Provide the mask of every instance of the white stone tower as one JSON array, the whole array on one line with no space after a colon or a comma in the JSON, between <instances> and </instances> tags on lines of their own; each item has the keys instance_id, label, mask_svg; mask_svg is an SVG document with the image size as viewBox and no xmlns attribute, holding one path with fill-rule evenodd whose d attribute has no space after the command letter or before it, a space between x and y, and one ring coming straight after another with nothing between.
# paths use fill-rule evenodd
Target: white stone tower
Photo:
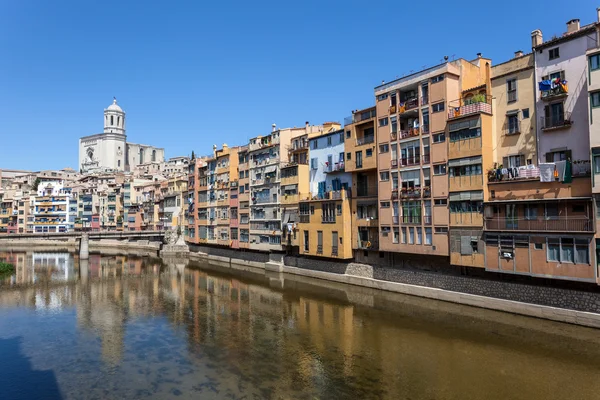
<instances>
[{"instance_id":1,"label":"white stone tower","mask_svg":"<svg viewBox=\"0 0 600 400\"><path fill-rule=\"evenodd\" d=\"M104 110L104 133L116 133L120 134L125 135L125 113L117 103L116 97L114 98L112 103L109 107Z\"/></svg>"}]
</instances>

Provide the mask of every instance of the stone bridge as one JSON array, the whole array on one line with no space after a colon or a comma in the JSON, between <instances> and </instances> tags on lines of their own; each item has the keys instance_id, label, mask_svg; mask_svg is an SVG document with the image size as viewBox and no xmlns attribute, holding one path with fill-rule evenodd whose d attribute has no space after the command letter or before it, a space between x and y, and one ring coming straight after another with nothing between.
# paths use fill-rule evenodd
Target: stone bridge
<instances>
[{"instance_id":1,"label":"stone bridge","mask_svg":"<svg viewBox=\"0 0 600 400\"><path fill-rule=\"evenodd\" d=\"M95 232L85 232L88 234L91 241L105 240L128 241L139 241L162 242L165 235L165 231L126 231L122 232L116 231L97 231ZM28 233L5 235L0 235L0 243L4 240L8 240L13 241L21 239L30 240L44 240L65 241L80 240L82 235L84 232L70 232L68 233Z\"/></svg>"}]
</instances>

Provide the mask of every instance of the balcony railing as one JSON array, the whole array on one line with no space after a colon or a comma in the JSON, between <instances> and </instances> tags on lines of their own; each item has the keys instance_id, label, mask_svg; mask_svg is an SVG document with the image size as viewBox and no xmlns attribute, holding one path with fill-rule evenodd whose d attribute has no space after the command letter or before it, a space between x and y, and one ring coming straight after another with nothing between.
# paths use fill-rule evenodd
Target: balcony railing
<instances>
[{"instance_id":1,"label":"balcony railing","mask_svg":"<svg viewBox=\"0 0 600 400\"><path fill-rule=\"evenodd\" d=\"M558 98L565 97L568 95L568 89L566 84L558 84L553 88L549 88L546 86L547 90L542 90L542 87L540 87L540 96L542 100L550 100Z\"/></svg>"},{"instance_id":2,"label":"balcony railing","mask_svg":"<svg viewBox=\"0 0 600 400\"><path fill-rule=\"evenodd\" d=\"M393 224L397 225L398 223L399 225L399 219L400 217L396 215L397 216L393 216L392 219Z\"/></svg>"},{"instance_id":3,"label":"balcony railing","mask_svg":"<svg viewBox=\"0 0 600 400\"><path fill-rule=\"evenodd\" d=\"M338 255L338 246L332 246L331 255L337 257Z\"/></svg>"},{"instance_id":4,"label":"balcony railing","mask_svg":"<svg viewBox=\"0 0 600 400\"><path fill-rule=\"evenodd\" d=\"M492 114L492 96L481 94L479 94L469 98L464 98L452 101L448 105L449 109L448 116L449 119L458 118L464 116L482 113Z\"/></svg>"},{"instance_id":5,"label":"balcony railing","mask_svg":"<svg viewBox=\"0 0 600 400\"><path fill-rule=\"evenodd\" d=\"M556 114L546 117L541 117L541 126L542 130L548 130L559 129L563 128L570 127L572 123L571 118L571 113L564 113L562 114Z\"/></svg>"},{"instance_id":6,"label":"balcony railing","mask_svg":"<svg viewBox=\"0 0 600 400\"><path fill-rule=\"evenodd\" d=\"M373 135L369 135L364 137L356 139L356 145L359 146L367 144L374 143L375 141L375 136Z\"/></svg>"},{"instance_id":7,"label":"balcony railing","mask_svg":"<svg viewBox=\"0 0 600 400\"><path fill-rule=\"evenodd\" d=\"M421 223L421 216L402 216L402 223L405 224L413 224L420 225Z\"/></svg>"},{"instance_id":8,"label":"balcony railing","mask_svg":"<svg viewBox=\"0 0 600 400\"><path fill-rule=\"evenodd\" d=\"M290 151L294 151L305 150L309 148L309 141L303 141L299 142L296 142L291 146Z\"/></svg>"},{"instance_id":9,"label":"balcony railing","mask_svg":"<svg viewBox=\"0 0 600 400\"><path fill-rule=\"evenodd\" d=\"M423 223L426 225L431 225L432 223L432 216L430 215L426 215L428 216L423 216Z\"/></svg>"},{"instance_id":10,"label":"balcony railing","mask_svg":"<svg viewBox=\"0 0 600 400\"><path fill-rule=\"evenodd\" d=\"M310 215L308 214L301 214L299 215L300 223L309 223L310 221Z\"/></svg>"},{"instance_id":11,"label":"balcony railing","mask_svg":"<svg viewBox=\"0 0 600 400\"><path fill-rule=\"evenodd\" d=\"M419 104L418 102L418 98L414 97L416 98L412 98L400 103L399 112L401 113L414 109L418 108Z\"/></svg>"},{"instance_id":12,"label":"balcony railing","mask_svg":"<svg viewBox=\"0 0 600 400\"><path fill-rule=\"evenodd\" d=\"M564 217L548 218L542 217L527 219L519 218L493 217L484 219L484 225L486 230L503 231L537 231L590 232L594 232L595 222L593 218L571 217Z\"/></svg>"},{"instance_id":13,"label":"balcony railing","mask_svg":"<svg viewBox=\"0 0 600 400\"><path fill-rule=\"evenodd\" d=\"M358 248L360 249L371 250L375 250L379 248L378 243L377 241L362 240L358 240Z\"/></svg>"},{"instance_id":14,"label":"balcony railing","mask_svg":"<svg viewBox=\"0 0 600 400\"><path fill-rule=\"evenodd\" d=\"M422 124L421 129L421 133L424 134L429 134L430 130L429 129L429 125L427 124Z\"/></svg>"},{"instance_id":15,"label":"balcony railing","mask_svg":"<svg viewBox=\"0 0 600 400\"><path fill-rule=\"evenodd\" d=\"M405 189L403 188L400 193L402 198L420 198L421 196L421 189L419 188Z\"/></svg>"},{"instance_id":16,"label":"balcony railing","mask_svg":"<svg viewBox=\"0 0 600 400\"><path fill-rule=\"evenodd\" d=\"M425 164L429 164L430 162L430 154L425 154L421 156L422 160L422 163Z\"/></svg>"},{"instance_id":17,"label":"balcony railing","mask_svg":"<svg viewBox=\"0 0 600 400\"><path fill-rule=\"evenodd\" d=\"M378 227L378 218L376 217L372 217L358 216L357 219L357 224L358 226L367 227Z\"/></svg>"},{"instance_id":18,"label":"balcony railing","mask_svg":"<svg viewBox=\"0 0 600 400\"><path fill-rule=\"evenodd\" d=\"M319 254L323 254L323 247L322 245L318 245L317 248L317 249L316 253Z\"/></svg>"},{"instance_id":19,"label":"balcony railing","mask_svg":"<svg viewBox=\"0 0 600 400\"><path fill-rule=\"evenodd\" d=\"M419 165L420 163L420 157L419 155L415 155L417 156L405 157L400 159L400 165L402 166L406 166Z\"/></svg>"},{"instance_id":20,"label":"balcony railing","mask_svg":"<svg viewBox=\"0 0 600 400\"><path fill-rule=\"evenodd\" d=\"M377 110L373 109L371 110L367 110L362 112L354 113L352 116L344 118L344 123L345 125L349 125L353 123L357 123L363 121L376 117L376 111Z\"/></svg>"},{"instance_id":21,"label":"balcony railing","mask_svg":"<svg viewBox=\"0 0 600 400\"><path fill-rule=\"evenodd\" d=\"M402 129L400 138L403 139L411 137L418 136L420 133L420 128L412 128L407 130L403 130Z\"/></svg>"},{"instance_id":22,"label":"balcony railing","mask_svg":"<svg viewBox=\"0 0 600 400\"><path fill-rule=\"evenodd\" d=\"M322 218L322 223L334 223L336 222L336 218L335 215L323 215Z\"/></svg>"},{"instance_id":23,"label":"balcony railing","mask_svg":"<svg viewBox=\"0 0 600 400\"><path fill-rule=\"evenodd\" d=\"M324 170L325 173L329 173L344 172L345 170L345 166L344 162L339 162L332 165L325 165Z\"/></svg>"},{"instance_id":24,"label":"balcony railing","mask_svg":"<svg viewBox=\"0 0 600 400\"><path fill-rule=\"evenodd\" d=\"M391 196L392 200L398 199L398 190L399 189L396 188L392 189L392 191Z\"/></svg>"},{"instance_id":25,"label":"balcony railing","mask_svg":"<svg viewBox=\"0 0 600 400\"><path fill-rule=\"evenodd\" d=\"M423 106L429 104L429 100L428 95L424 95L423 97L422 95L421 101L421 105Z\"/></svg>"},{"instance_id":26,"label":"balcony railing","mask_svg":"<svg viewBox=\"0 0 600 400\"><path fill-rule=\"evenodd\" d=\"M397 168L398 166L398 160L396 159L392 159L391 162L391 167L393 168Z\"/></svg>"},{"instance_id":27,"label":"balcony railing","mask_svg":"<svg viewBox=\"0 0 600 400\"><path fill-rule=\"evenodd\" d=\"M506 123L504 127L504 134L507 135L512 135L519 134L521 131L521 126L520 121L516 120L515 121L511 121Z\"/></svg>"}]
</instances>

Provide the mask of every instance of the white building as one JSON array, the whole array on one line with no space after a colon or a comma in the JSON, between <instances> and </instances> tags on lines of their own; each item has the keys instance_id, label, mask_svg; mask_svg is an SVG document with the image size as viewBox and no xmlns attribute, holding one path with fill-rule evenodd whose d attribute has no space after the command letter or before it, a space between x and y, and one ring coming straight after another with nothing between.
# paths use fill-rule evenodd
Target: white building
<instances>
[{"instance_id":1,"label":"white building","mask_svg":"<svg viewBox=\"0 0 600 400\"><path fill-rule=\"evenodd\" d=\"M31 228L34 233L53 233L74 231L74 223L77 216L77 201L70 188L65 188L62 181L50 181L39 184L36 196L31 200L33 219Z\"/></svg>"},{"instance_id":2,"label":"white building","mask_svg":"<svg viewBox=\"0 0 600 400\"><path fill-rule=\"evenodd\" d=\"M86 173L107 170L128 171L137 165L149 162L164 162L164 149L146 145L130 143L126 142L125 113L114 99L112 104L104 111L104 132L80 138L79 143L79 167L81 173Z\"/></svg>"},{"instance_id":3,"label":"white building","mask_svg":"<svg viewBox=\"0 0 600 400\"><path fill-rule=\"evenodd\" d=\"M553 162L569 159L573 161L590 159L589 112L587 86L588 72L587 67L588 63L587 50L596 48L596 27L594 23L581 27L579 18L567 22L567 30L563 35L544 42L540 30L533 31L531 35L535 60L536 94L536 115L540 116L537 124L538 156L540 163Z\"/></svg>"}]
</instances>

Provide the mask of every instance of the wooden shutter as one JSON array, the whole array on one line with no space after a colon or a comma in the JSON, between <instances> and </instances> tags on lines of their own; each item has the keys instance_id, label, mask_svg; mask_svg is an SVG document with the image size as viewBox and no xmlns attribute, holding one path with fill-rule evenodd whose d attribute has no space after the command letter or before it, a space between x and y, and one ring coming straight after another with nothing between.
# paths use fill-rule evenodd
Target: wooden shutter
<instances>
[{"instance_id":1,"label":"wooden shutter","mask_svg":"<svg viewBox=\"0 0 600 400\"><path fill-rule=\"evenodd\" d=\"M566 157L567 160L571 160L572 158L572 150L567 150L565 151Z\"/></svg>"},{"instance_id":2,"label":"wooden shutter","mask_svg":"<svg viewBox=\"0 0 600 400\"><path fill-rule=\"evenodd\" d=\"M472 253L471 240L471 236L462 236L460 237L461 255L471 255Z\"/></svg>"},{"instance_id":3,"label":"wooden shutter","mask_svg":"<svg viewBox=\"0 0 600 400\"><path fill-rule=\"evenodd\" d=\"M503 157L502 162L503 169L504 168L508 168L509 160L509 158L507 157Z\"/></svg>"},{"instance_id":4,"label":"wooden shutter","mask_svg":"<svg viewBox=\"0 0 600 400\"><path fill-rule=\"evenodd\" d=\"M520 155L520 166L524 166L526 164L525 159L525 155Z\"/></svg>"}]
</instances>

